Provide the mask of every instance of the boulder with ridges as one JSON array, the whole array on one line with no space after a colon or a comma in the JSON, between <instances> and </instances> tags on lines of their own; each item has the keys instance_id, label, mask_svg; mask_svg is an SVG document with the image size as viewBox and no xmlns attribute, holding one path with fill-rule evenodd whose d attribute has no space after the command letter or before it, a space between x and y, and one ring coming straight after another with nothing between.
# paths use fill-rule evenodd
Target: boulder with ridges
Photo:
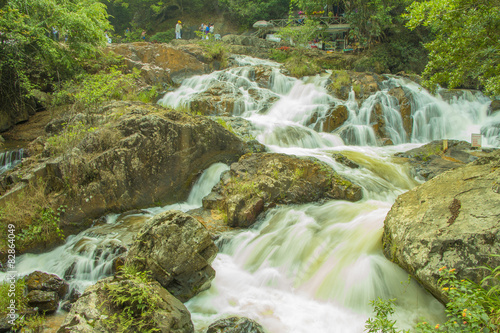
<instances>
[{"instance_id":1,"label":"boulder with ridges","mask_svg":"<svg viewBox=\"0 0 500 333\"><path fill-rule=\"evenodd\" d=\"M200 292L209 288L212 280L215 276L215 271L210 265L215 258L218 250L209 233L203 225L190 215L177 211L168 211L152 217L140 230L127 255L126 263L133 265L144 271L151 271L151 276L176 297L184 302L188 300Z\"/></svg>"},{"instance_id":2,"label":"boulder with ridges","mask_svg":"<svg viewBox=\"0 0 500 333\"><path fill-rule=\"evenodd\" d=\"M94 285L86 289L79 299L73 304L63 323L57 332L62 333L98 332L105 333L117 332L117 325L122 325L122 328L128 328L127 332L132 332L140 330L139 321L144 329L155 328L164 333L190 333L194 332L190 314L184 304L174 297L157 282L149 282L136 279L118 276L100 280ZM151 294L147 305L134 303L135 298L130 296L138 291ZM116 303L110 293L110 289L123 293L123 298L130 298L120 304ZM133 315L132 322L121 322L122 314L129 318ZM128 312L123 310L128 306ZM141 315L148 311L147 315Z\"/></svg>"},{"instance_id":3,"label":"boulder with ridges","mask_svg":"<svg viewBox=\"0 0 500 333\"><path fill-rule=\"evenodd\" d=\"M442 267L455 268L459 279L467 278L478 282L489 272L478 267L487 265L494 267L500 266L500 218L500 196L499 192L500 166L500 152L496 151L465 166L442 173L416 188L400 195L388 214L384 222L383 249L385 256L405 269L436 297L443 302L448 301L438 283L439 275L438 271Z\"/></svg>"},{"instance_id":4,"label":"boulder with ridges","mask_svg":"<svg viewBox=\"0 0 500 333\"><path fill-rule=\"evenodd\" d=\"M312 202L327 198L354 201L360 200L362 196L362 191L360 187L335 173L332 168L318 160L308 159L282 154L267 153L245 154L238 162L231 165L231 169L224 174L220 182L207 197L203 198L203 208L222 211L226 216L228 225L234 227L247 227L254 223L258 215L265 210L278 204L290 204Z\"/></svg>"}]
</instances>

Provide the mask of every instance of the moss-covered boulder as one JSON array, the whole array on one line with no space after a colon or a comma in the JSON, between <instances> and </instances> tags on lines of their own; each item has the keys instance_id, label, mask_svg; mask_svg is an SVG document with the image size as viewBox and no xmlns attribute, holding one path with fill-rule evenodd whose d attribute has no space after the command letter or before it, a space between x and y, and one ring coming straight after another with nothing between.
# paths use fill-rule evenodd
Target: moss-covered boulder
<instances>
[{"instance_id":1,"label":"moss-covered boulder","mask_svg":"<svg viewBox=\"0 0 500 333\"><path fill-rule=\"evenodd\" d=\"M203 208L221 211L230 227L247 227L254 223L258 215L265 210L278 204L292 204L312 202L324 199L337 199L355 201L360 200L362 196L361 188L335 173L332 168L318 160L297 157L283 154L268 153L246 154L237 162L231 165L231 169L223 175L221 181L203 201Z\"/></svg>"},{"instance_id":2,"label":"moss-covered boulder","mask_svg":"<svg viewBox=\"0 0 500 333\"><path fill-rule=\"evenodd\" d=\"M439 285L439 269L445 265L449 269L455 268L458 279L469 279L479 283L489 272L478 267L483 266L496 267L500 265L500 152L496 151L469 164L443 173L431 179L418 187L399 196L385 219L383 238L383 250L386 257L399 265L414 277L437 298L443 302L447 301L446 295Z\"/></svg>"}]
</instances>

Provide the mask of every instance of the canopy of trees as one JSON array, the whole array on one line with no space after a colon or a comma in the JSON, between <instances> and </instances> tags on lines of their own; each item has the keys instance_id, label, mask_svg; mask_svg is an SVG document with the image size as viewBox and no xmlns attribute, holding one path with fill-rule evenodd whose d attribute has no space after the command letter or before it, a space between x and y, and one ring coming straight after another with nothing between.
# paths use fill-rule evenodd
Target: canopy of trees
<instances>
[{"instance_id":1,"label":"canopy of trees","mask_svg":"<svg viewBox=\"0 0 500 333\"><path fill-rule=\"evenodd\" d=\"M54 79L61 79L70 75L80 68L82 60L94 57L98 52L98 47L105 44L104 30L111 28L104 5L94 0L4 0L0 5L0 57L1 61L0 70L0 96L4 108L22 108L25 97L29 96L33 89Z\"/></svg>"},{"instance_id":2,"label":"canopy of trees","mask_svg":"<svg viewBox=\"0 0 500 333\"><path fill-rule=\"evenodd\" d=\"M500 95L500 0L431 0L424 2L416 2L412 3L405 17L409 20L407 25L411 30L419 26L428 26L435 32L435 39L425 45L430 52L429 61L423 74L430 88L438 84L443 84L451 88L463 86L468 87L474 86L479 87L483 86L486 92L496 95Z\"/></svg>"}]
</instances>

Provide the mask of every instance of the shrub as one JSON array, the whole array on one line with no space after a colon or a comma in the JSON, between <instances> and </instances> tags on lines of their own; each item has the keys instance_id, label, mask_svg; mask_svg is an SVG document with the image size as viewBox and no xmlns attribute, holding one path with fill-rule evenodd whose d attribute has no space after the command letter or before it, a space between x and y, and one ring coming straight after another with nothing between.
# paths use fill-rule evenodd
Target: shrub
<instances>
[{"instance_id":1,"label":"shrub","mask_svg":"<svg viewBox=\"0 0 500 333\"><path fill-rule=\"evenodd\" d=\"M439 270L440 276L439 284L450 300L446 305L446 311L447 321L442 324L432 325L426 322L422 322L417 325L417 331L425 333L434 332L482 332L486 333L493 332L498 332L498 327L500 315L500 301L499 297L500 285L500 265L494 269L487 267L481 267L479 268L489 270L490 274L483 279L480 284L465 279L457 280L455 269L448 269L444 266ZM393 326L397 323L388 317L394 312L393 308L394 300L385 301L380 299L370 302L374 306L375 318L369 318L365 324L366 332L370 333L381 332L397 333L407 331L397 331ZM484 288L481 286L490 284L490 287Z\"/></svg>"},{"instance_id":2,"label":"shrub","mask_svg":"<svg viewBox=\"0 0 500 333\"><path fill-rule=\"evenodd\" d=\"M140 272L134 266L126 265L119 268L118 276L126 280L124 284L106 284L105 289L108 293L111 305L120 310L105 320L105 325L119 332L152 332L161 331L156 326L154 318L155 314L158 309L159 296L155 295L150 286L151 280L146 272Z\"/></svg>"},{"instance_id":3,"label":"shrub","mask_svg":"<svg viewBox=\"0 0 500 333\"><path fill-rule=\"evenodd\" d=\"M289 70L291 75L295 77L300 78L306 76L313 75L317 74L321 72L321 67L317 64L309 59L308 57L303 54L299 53L294 53L291 57L287 59L285 63L285 67Z\"/></svg>"},{"instance_id":4,"label":"shrub","mask_svg":"<svg viewBox=\"0 0 500 333\"><path fill-rule=\"evenodd\" d=\"M150 41L156 43L154 42L163 43L167 43L174 39L175 37L175 29L173 28L166 31L160 32L158 32L154 35L150 37Z\"/></svg>"}]
</instances>

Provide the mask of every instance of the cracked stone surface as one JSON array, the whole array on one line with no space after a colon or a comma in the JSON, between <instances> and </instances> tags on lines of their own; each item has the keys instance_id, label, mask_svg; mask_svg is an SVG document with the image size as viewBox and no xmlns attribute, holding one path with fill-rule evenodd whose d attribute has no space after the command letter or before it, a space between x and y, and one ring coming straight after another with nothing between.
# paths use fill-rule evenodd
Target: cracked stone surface
<instances>
[{"instance_id":1,"label":"cracked stone surface","mask_svg":"<svg viewBox=\"0 0 500 333\"><path fill-rule=\"evenodd\" d=\"M389 259L398 264L415 278L438 299L445 303L447 299L438 284L439 275L438 271L440 267L456 268L458 279L466 278L479 282L489 271L476 267L487 265L494 267L500 265L500 258L491 255L500 255L500 196L497 190L500 173L500 151L494 151L486 156L462 167L441 174L418 187L399 196L387 216L384 224L383 245L384 253Z\"/></svg>"}]
</instances>

